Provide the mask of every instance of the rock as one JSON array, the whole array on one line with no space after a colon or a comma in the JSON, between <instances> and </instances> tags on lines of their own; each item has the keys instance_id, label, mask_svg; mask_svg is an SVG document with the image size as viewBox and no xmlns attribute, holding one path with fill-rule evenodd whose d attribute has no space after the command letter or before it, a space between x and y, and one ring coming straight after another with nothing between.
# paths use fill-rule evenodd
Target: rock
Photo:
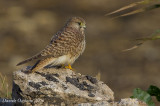
<instances>
[{"instance_id":1,"label":"rock","mask_svg":"<svg viewBox=\"0 0 160 106\"><path fill-rule=\"evenodd\" d=\"M94 103L83 103L77 105L79 106L149 106L147 104L141 101L138 100L138 99L124 98L126 99L121 99L121 101L117 102L102 101Z\"/></svg>"},{"instance_id":2,"label":"rock","mask_svg":"<svg viewBox=\"0 0 160 106\"><path fill-rule=\"evenodd\" d=\"M128 106L148 106L146 103L141 101L137 99L125 98L126 99L121 99L121 101L119 102L115 102L119 105L117 106L125 106L123 105Z\"/></svg>"},{"instance_id":3,"label":"rock","mask_svg":"<svg viewBox=\"0 0 160 106\"><path fill-rule=\"evenodd\" d=\"M17 100L16 104L33 105L37 106L44 105L73 105L83 103L94 103L100 101L113 101L114 99L113 92L107 85L93 77L86 75L82 75L73 71L68 69L64 69L46 68L34 73L28 73L26 72L30 69L28 68L22 70L14 72L13 76L13 80L12 99L13 99Z\"/></svg>"}]
</instances>

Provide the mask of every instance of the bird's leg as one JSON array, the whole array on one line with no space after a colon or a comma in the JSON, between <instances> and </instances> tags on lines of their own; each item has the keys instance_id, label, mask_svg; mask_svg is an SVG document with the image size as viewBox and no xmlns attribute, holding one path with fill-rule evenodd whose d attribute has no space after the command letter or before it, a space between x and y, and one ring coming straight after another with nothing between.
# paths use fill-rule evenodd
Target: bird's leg
<instances>
[{"instance_id":1,"label":"bird's leg","mask_svg":"<svg viewBox=\"0 0 160 106\"><path fill-rule=\"evenodd\" d=\"M66 70L67 69L73 70L73 69L69 63L68 66L65 66Z\"/></svg>"},{"instance_id":2,"label":"bird's leg","mask_svg":"<svg viewBox=\"0 0 160 106\"><path fill-rule=\"evenodd\" d=\"M34 72L39 70L50 64L54 61L54 58L50 57L50 58L43 59L38 61L33 67L30 71L30 72Z\"/></svg>"}]
</instances>

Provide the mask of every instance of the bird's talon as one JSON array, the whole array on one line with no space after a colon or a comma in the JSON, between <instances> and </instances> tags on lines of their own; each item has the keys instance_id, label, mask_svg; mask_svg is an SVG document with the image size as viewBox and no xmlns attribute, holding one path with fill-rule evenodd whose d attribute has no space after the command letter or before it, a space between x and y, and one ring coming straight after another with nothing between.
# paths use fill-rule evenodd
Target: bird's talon
<instances>
[{"instance_id":1,"label":"bird's talon","mask_svg":"<svg viewBox=\"0 0 160 106\"><path fill-rule=\"evenodd\" d=\"M69 63L69 65L64 67L67 69L73 70L73 69Z\"/></svg>"}]
</instances>

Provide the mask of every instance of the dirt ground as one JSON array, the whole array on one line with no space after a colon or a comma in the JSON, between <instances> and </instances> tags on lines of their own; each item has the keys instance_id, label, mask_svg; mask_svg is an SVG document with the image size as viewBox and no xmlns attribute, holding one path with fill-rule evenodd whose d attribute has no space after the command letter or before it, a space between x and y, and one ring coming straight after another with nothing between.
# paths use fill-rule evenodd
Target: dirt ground
<instances>
[{"instance_id":1,"label":"dirt ground","mask_svg":"<svg viewBox=\"0 0 160 106\"><path fill-rule=\"evenodd\" d=\"M24 1L16 0L0 0L0 73L6 75L11 87L12 81L12 73L15 71L20 69L25 66L35 64L33 62L17 67L16 64L22 60L27 58L35 54L43 49L49 42L51 38L64 24L68 18L74 16L78 16L83 17L86 21L87 25L86 36L86 43L87 41L86 49L82 56L76 61L73 67L78 72L89 75L96 76L99 71L101 74L101 80L105 82L115 93L116 99L130 97L134 88L140 88L145 90L151 85L155 85L160 87L160 69L159 71L160 63L160 40L150 41L146 43L140 47L134 50L127 52L122 52L122 50L132 47L135 44L132 40L139 38L148 36L160 28L160 18L159 9L154 10L138 14L120 18L114 20L109 17L104 16L105 14L115 10L121 7L129 4L139 0L136 0L91 0L46 0L22 0Z\"/></svg>"}]
</instances>

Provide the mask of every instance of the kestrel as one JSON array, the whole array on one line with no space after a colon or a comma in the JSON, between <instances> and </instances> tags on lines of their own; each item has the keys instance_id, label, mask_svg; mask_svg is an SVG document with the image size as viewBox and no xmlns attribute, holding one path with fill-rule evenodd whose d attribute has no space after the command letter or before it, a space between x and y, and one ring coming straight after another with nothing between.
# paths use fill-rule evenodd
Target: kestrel
<instances>
[{"instance_id":1,"label":"kestrel","mask_svg":"<svg viewBox=\"0 0 160 106\"><path fill-rule=\"evenodd\" d=\"M80 17L72 17L66 22L65 26L52 37L49 45L48 45L40 52L30 58L27 59L17 64L17 66L28 62L33 60L38 59L37 63L32 67L31 72L37 71L47 66L63 66L66 68L72 69L71 65L72 65L75 61L83 52L84 51L86 42L85 41L85 33L86 23L84 19Z\"/></svg>"}]
</instances>

